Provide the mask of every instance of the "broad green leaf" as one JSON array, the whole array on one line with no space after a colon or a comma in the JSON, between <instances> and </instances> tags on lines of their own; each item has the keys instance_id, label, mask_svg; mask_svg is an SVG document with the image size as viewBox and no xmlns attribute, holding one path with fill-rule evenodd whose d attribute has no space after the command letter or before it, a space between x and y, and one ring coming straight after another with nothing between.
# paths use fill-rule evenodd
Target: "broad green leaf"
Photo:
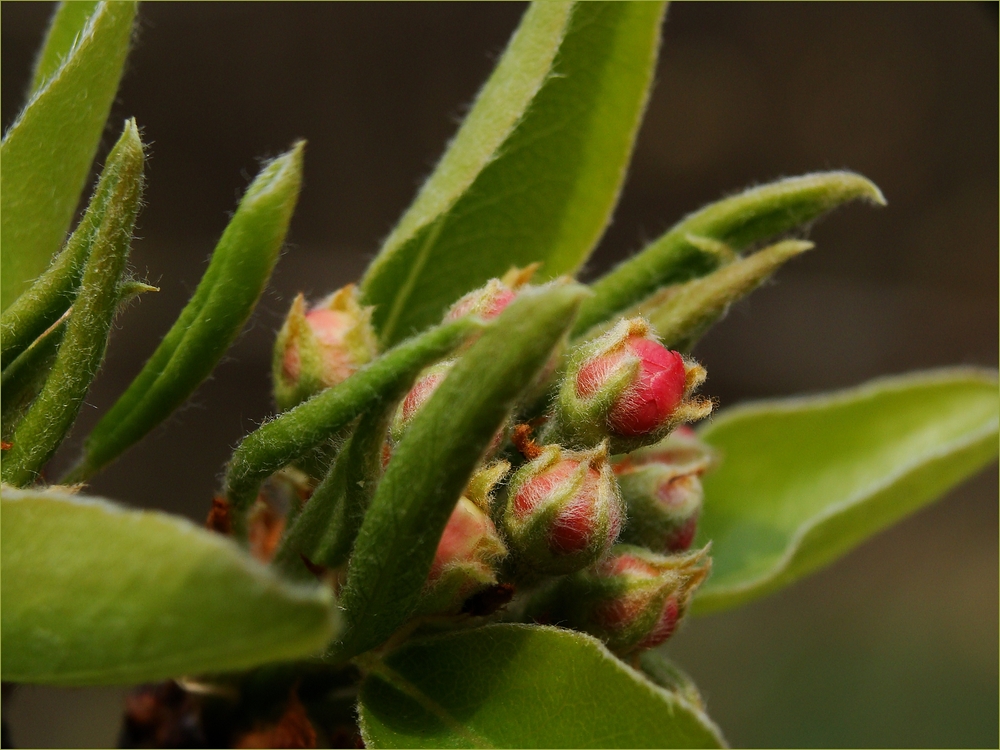
<instances>
[{"instance_id":1,"label":"broad green leaf","mask_svg":"<svg viewBox=\"0 0 1000 750\"><path fill-rule=\"evenodd\" d=\"M101 500L60 493L20 491L3 487L2 566L3 573L2 676L4 681L69 685L132 683L198 673L243 669L273 661L304 657L320 649L336 632L336 611L328 588L286 583L223 536L205 531L180 518L156 512L138 512Z\"/></svg>"},{"instance_id":2,"label":"broad green leaf","mask_svg":"<svg viewBox=\"0 0 1000 750\"><path fill-rule=\"evenodd\" d=\"M212 260L190 301L135 379L94 428L85 442L83 457L67 479L72 482L85 480L137 442L181 405L209 375L247 321L267 283L276 262L296 204L301 183L304 142L297 143L293 149L265 165L246 192L213 252Z\"/></svg>"},{"instance_id":3,"label":"broad green leaf","mask_svg":"<svg viewBox=\"0 0 1000 750\"><path fill-rule=\"evenodd\" d=\"M423 368L450 353L483 326L476 319L466 318L437 327L412 340L403 343L373 361L339 385L322 392L263 425L244 439L233 454L226 475L226 496L236 515L236 532L243 534L243 516L256 498L262 482L269 476L327 440L365 411L374 407L385 397L409 386Z\"/></svg>"},{"instance_id":4,"label":"broad green leaf","mask_svg":"<svg viewBox=\"0 0 1000 750\"><path fill-rule=\"evenodd\" d=\"M636 255L622 263L591 286L596 295L585 303L573 333L578 336L652 294L661 287L705 275L720 265L732 251L738 252L809 223L842 204L858 199L881 205L886 203L878 187L862 176L848 172L827 172L786 179L750 189L710 205L688 216Z\"/></svg>"},{"instance_id":5,"label":"broad green leaf","mask_svg":"<svg viewBox=\"0 0 1000 750\"><path fill-rule=\"evenodd\" d=\"M59 350L44 386L11 437L12 447L3 454L1 472L4 483L22 486L32 482L67 434L76 418L92 381L103 359L111 326L121 293L121 280L126 268L134 223L139 209L142 191L144 158L142 145L134 120L129 120L115 150L116 163L106 171L110 186L107 201L96 218L92 246Z\"/></svg>"},{"instance_id":6,"label":"broad green leaf","mask_svg":"<svg viewBox=\"0 0 1000 750\"><path fill-rule=\"evenodd\" d=\"M359 661L368 671L359 696L359 723L367 748L495 747L558 748L707 748L724 746L724 740L714 723L696 706L677 693L660 688L610 654L600 642L581 633L549 627L509 624L484 627L408 643L381 661L372 656Z\"/></svg>"},{"instance_id":7,"label":"broad green leaf","mask_svg":"<svg viewBox=\"0 0 1000 750\"><path fill-rule=\"evenodd\" d=\"M523 291L457 362L407 428L376 490L354 545L342 600L348 627L342 643L335 645L333 658L345 659L381 644L414 612L442 533L473 471L524 390L531 385L570 326L586 290L578 284L555 282L535 290Z\"/></svg>"},{"instance_id":8,"label":"broad green leaf","mask_svg":"<svg viewBox=\"0 0 1000 750\"><path fill-rule=\"evenodd\" d=\"M0 291L0 310L7 308L37 275L43 272L66 235L97 149L122 72L136 10L136 2L101 2L66 58L31 99L5 136L0 151L3 167L0 177L0 226L3 281Z\"/></svg>"},{"instance_id":9,"label":"broad green leaf","mask_svg":"<svg viewBox=\"0 0 1000 750\"><path fill-rule=\"evenodd\" d=\"M361 285L369 304L377 305L373 319L384 343L393 343L436 322L455 299L514 266L543 261L538 279L549 279L578 270L602 234L621 188L640 118L645 106L657 54L664 4L651 2L537 2L530 7L506 51L439 164L366 273Z\"/></svg>"},{"instance_id":10,"label":"broad green leaf","mask_svg":"<svg viewBox=\"0 0 1000 750\"><path fill-rule=\"evenodd\" d=\"M42 48L35 61L29 97L37 92L58 69L68 56L83 33L87 22L99 3L95 0L78 0L59 3L51 19Z\"/></svg>"},{"instance_id":11,"label":"broad green leaf","mask_svg":"<svg viewBox=\"0 0 1000 750\"><path fill-rule=\"evenodd\" d=\"M993 460L998 450L998 392L995 372L956 369L881 379L854 389L826 395L758 403L726 410L700 431L700 436L722 454L720 466L704 478L705 502L696 545L712 542L713 574L696 595L694 611L707 612L737 605L787 585L842 555L872 535L928 503Z\"/></svg>"}]
</instances>

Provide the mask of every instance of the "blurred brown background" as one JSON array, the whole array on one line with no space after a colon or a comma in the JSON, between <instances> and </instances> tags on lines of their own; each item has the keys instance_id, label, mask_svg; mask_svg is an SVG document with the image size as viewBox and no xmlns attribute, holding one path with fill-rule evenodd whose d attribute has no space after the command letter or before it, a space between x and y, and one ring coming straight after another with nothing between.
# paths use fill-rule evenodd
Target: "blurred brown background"
<instances>
[{"instance_id":1,"label":"blurred brown background","mask_svg":"<svg viewBox=\"0 0 1000 750\"><path fill-rule=\"evenodd\" d=\"M669 11L657 81L620 207L585 275L592 278L700 205L753 183L820 169L850 168L876 181L890 201L886 210L851 205L817 225L809 235L819 245L717 326L695 351L711 373L706 390L727 405L744 399L844 387L879 375L953 364L998 365L998 53L996 3L677 4ZM132 265L161 288L122 317L101 376L85 407L77 442L139 369L194 288L230 211L263 156L276 155L298 137L308 138L306 181L285 255L249 329L189 405L94 482L94 492L128 503L203 518L230 448L271 411L268 378L271 342L292 297L300 289L316 297L357 278L430 169L523 13L522 4L150 3L140 10L141 27L102 149L108 148L124 117L135 115L151 148L147 196ZM689 622L667 649L691 672L732 744L755 746L998 746L998 609L997 476L995 466L933 506L789 590L735 612ZM121 690L23 689L9 708L14 740L19 746L113 744ZM5 128L17 113L51 7L47 2L2 4L2 120ZM56 459L65 466L79 442Z\"/></svg>"}]
</instances>

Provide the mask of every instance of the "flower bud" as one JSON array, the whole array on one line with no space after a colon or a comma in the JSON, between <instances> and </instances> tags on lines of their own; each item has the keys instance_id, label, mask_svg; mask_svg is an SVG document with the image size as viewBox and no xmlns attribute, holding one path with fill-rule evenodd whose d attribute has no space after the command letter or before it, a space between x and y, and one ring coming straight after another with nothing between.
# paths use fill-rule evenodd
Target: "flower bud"
<instances>
[{"instance_id":1,"label":"flower bud","mask_svg":"<svg viewBox=\"0 0 1000 750\"><path fill-rule=\"evenodd\" d=\"M635 448L659 439L684 422L700 419L709 414L713 405L706 399L691 399L693 392L705 380L705 371L699 365L664 347L656 341L648 323L641 317L622 321L604 335L579 347L571 356L558 396L553 437L578 446L594 445L609 436L614 452Z\"/></svg>"},{"instance_id":2,"label":"flower bud","mask_svg":"<svg viewBox=\"0 0 1000 750\"><path fill-rule=\"evenodd\" d=\"M694 592L710 571L710 559L705 550L683 555L662 556L645 549L628 545L617 545L606 558L589 568L564 579L542 598L529 606L529 614L536 618L584 631L604 641L611 650L621 655L654 647L666 641L673 633L687 609Z\"/></svg>"},{"instance_id":3,"label":"flower bud","mask_svg":"<svg viewBox=\"0 0 1000 750\"><path fill-rule=\"evenodd\" d=\"M641 449L617 458L613 466L627 510L628 522L622 536L622 542L641 545L657 552L680 552L689 548L694 538L703 500L703 493L700 477L711 465L713 458L710 448L699 441L692 433L678 435L679 430L656 445Z\"/></svg>"},{"instance_id":4,"label":"flower bud","mask_svg":"<svg viewBox=\"0 0 1000 750\"><path fill-rule=\"evenodd\" d=\"M496 318L515 298L519 289L528 283L541 264L535 263L523 268L512 267L501 279L492 278L482 287L466 294L453 304L445 316L444 322L452 321L470 314L474 314L485 320Z\"/></svg>"},{"instance_id":5,"label":"flower bud","mask_svg":"<svg viewBox=\"0 0 1000 750\"><path fill-rule=\"evenodd\" d=\"M578 570L601 558L612 546L618 535L624 515L622 501L608 461L607 444L592 450L572 453L555 444L544 447L539 455L516 472L509 483L507 504L502 517L502 524L521 571L548 574L562 574Z\"/></svg>"},{"instance_id":6,"label":"flower bud","mask_svg":"<svg viewBox=\"0 0 1000 750\"><path fill-rule=\"evenodd\" d=\"M490 518L464 495L456 505L439 542L418 610L421 614L458 612L468 597L497 584L497 565L508 552Z\"/></svg>"},{"instance_id":7,"label":"flower bud","mask_svg":"<svg viewBox=\"0 0 1000 750\"><path fill-rule=\"evenodd\" d=\"M341 383L377 355L377 342L370 320L373 308L360 306L360 294L354 285L350 284L332 294L307 312L303 295L297 296L276 340L272 368L275 398L280 410L287 410L323 390Z\"/></svg>"}]
</instances>

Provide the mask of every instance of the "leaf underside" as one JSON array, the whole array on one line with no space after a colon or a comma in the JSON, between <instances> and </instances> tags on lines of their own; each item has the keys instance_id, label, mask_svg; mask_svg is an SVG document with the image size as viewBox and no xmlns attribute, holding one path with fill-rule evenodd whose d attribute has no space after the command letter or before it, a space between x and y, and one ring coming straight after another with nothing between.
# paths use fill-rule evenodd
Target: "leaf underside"
<instances>
[{"instance_id":1,"label":"leaf underside","mask_svg":"<svg viewBox=\"0 0 1000 750\"><path fill-rule=\"evenodd\" d=\"M762 402L725 411L700 431L700 436L721 453L720 467L705 477L705 503L696 546L712 541L713 574L696 596L694 611L707 612L736 606L784 586L839 557L874 534L935 499L992 461L997 454L998 396L995 372L956 369L881 379L851 390L813 397Z\"/></svg>"}]
</instances>

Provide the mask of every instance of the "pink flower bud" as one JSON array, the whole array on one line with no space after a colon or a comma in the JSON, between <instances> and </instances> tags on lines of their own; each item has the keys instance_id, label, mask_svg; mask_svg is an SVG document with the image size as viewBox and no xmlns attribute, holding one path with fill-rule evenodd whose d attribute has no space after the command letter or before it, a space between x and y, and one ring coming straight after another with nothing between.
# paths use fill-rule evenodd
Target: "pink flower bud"
<instances>
[{"instance_id":1,"label":"pink flower bud","mask_svg":"<svg viewBox=\"0 0 1000 750\"><path fill-rule=\"evenodd\" d=\"M507 505L503 515L502 524L522 570L546 574L558 574L580 569L603 556L618 536L623 516L622 500L607 460L607 445L586 452L570 452L554 444L543 448L540 455L516 472L509 484Z\"/></svg>"},{"instance_id":2,"label":"pink flower bud","mask_svg":"<svg viewBox=\"0 0 1000 750\"><path fill-rule=\"evenodd\" d=\"M617 452L653 442L684 422L705 417L711 410L711 401L690 397L706 376L702 367L663 347L656 341L647 322L642 317L622 321L604 335L579 347L572 354L560 391L552 430L546 437L580 446L593 445L609 437L612 449Z\"/></svg>"},{"instance_id":3,"label":"pink flower bud","mask_svg":"<svg viewBox=\"0 0 1000 750\"><path fill-rule=\"evenodd\" d=\"M712 450L692 435L675 433L657 444L617 458L613 467L628 511L628 523L622 537L623 542L640 545L658 552L679 552L689 548L694 538L703 500L703 493L700 477L710 466L713 460Z\"/></svg>"},{"instance_id":4,"label":"pink flower bud","mask_svg":"<svg viewBox=\"0 0 1000 750\"><path fill-rule=\"evenodd\" d=\"M480 591L497 584L497 564L508 553L491 519L469 499L462 497L456 505L439 542L419 607L420 613L451 613L459 611L466 599Z\"/></svg>"},{"instance_id":5,"label":"pink flower bud","mask_svg":"<svg viewBox=\"0 0 1000 750\"><path fill-rule=\"evenodd\" d=\"M638 547L618 544L606 558L587 569L569 576L529 605L529 613L537 619L563 623L569 627L587 632L605 641L610 649L621 655L658 646L671 636L685 613L695 590L708 575L711 563L704 550L684 555L663 556Z\"/></svg>"},{"instance_id":6,"label":"pink flower bud","mask_svg":"<svg viewBox=\"0 0 1000 750\"><path fill-rule=\"evenodd\" d=\"M447 322L472 314L477 315L486 321L498 316L510 303L516 296L516 292L498 279L492 279L483 287L473 291L460 298L449 310L444 319Z\"/></svg>"},{"instance_id":7,"label":"pink flower bud","mask_svg":"<svg viewBox=\"0 0 1000 750\"><path fill-rule=\"evenodd\" d=\"M274 393L279 408L283 410L290 408L323 390L341 383L377 355L377 341L370 322L372 308L362 307L359 302L360 295L353 283L334 293L307 312L303 295L297 296L275 343L273 366Z\"/></svg>"}]
</instances>

